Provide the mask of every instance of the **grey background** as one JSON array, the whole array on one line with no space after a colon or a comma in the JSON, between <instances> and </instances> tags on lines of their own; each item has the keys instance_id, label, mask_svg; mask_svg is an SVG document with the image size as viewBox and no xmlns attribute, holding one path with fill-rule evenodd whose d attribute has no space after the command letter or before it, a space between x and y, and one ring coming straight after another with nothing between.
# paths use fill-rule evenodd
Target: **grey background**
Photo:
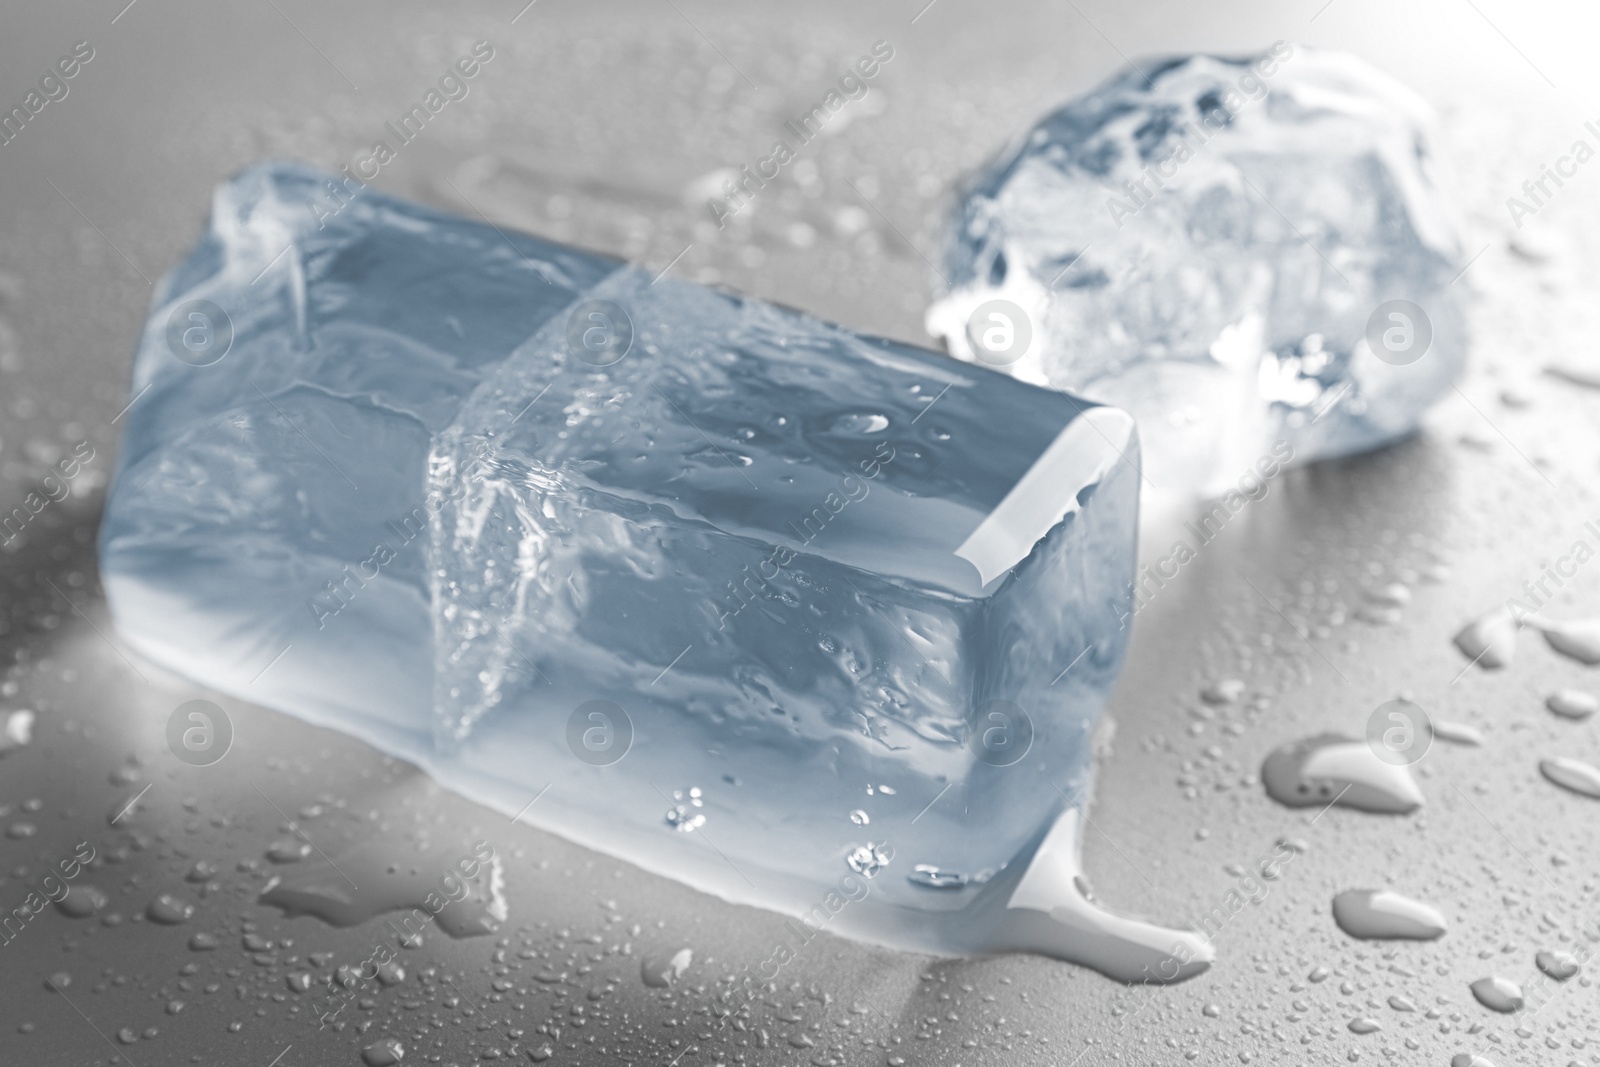
<instances>
[{"instance_id":1,"label":"grey background","mask_svg":"<svg viewBox=\"0 0 1600 1067\"><path fill-rule=\"evenodd\" d=\"M9 108L80 39L97 55L0 156L0 497L7 512L64 452L87 439L98 453L74 489L0 556L0 711L36 710L34 743L0 757L0 908L9 913L80 840L102 858L75 882L110 898L97 918L42 913L0 949L0 1063L343 1064L382 1036L401 1039L409 1062L463 1063L551 1050L550 1063L950 1064L1443 1062L1469 1051L1503 1064L1595 1063L1596 993L1586 976L1554 989L1534 983L1533 952L1594 936L1598 810L1538 777L1539 757L1596 758L1595 726L1557 720L1540 706L1549 690L1594 680L1527 634L1511 670L1468 673L1447 638L1464 620L1517 593L1600 517L1594 498L1600 396L1541 372L1553 360L1594 363L1595 164L1518 231L1503 203L1596 120L1590 16L1551 3L998 4L577 4L315 4L286 0L217 5L141 1L9 7L0 24L0 103ZM945 962L818 938L740 1022L720 1030L711 1009L720 980L769 954L781 920L713 900L467 804L357 743L228 699L235 748L209 769L181 765L163 744L171 709L202 692L119 652L97 588L92 544L133 342L157 279L198 236L215 182L264 155L350 163L476 39L492 41L498 56L376 182L384 189L648 264L687 276L780 300L860 328L919 342L940 221L954 183L1057 100L1152 52L1257 49L1277 39L1352 48L1411 83L1441 109L1440 159L1463 216L1477 333L1472 375L1416 439L1380 454L1283 475L1141 613L1113 706L1084 863L1101 901L1172 923L1198 923L1285 834L1308 848L1227 922L1212 971L1178 988L1125 988L1083 969L1031 956ZM325 1031L285 976L359 963L386 934L381 922L341 931L256 904L287 814L328 857L369 838L405 856L487 837L504 860L509 919L499 935L454 942L435 930L401 954L406 980L367 995ZM1253 777L1264 754L1282 741L1331 728L1359 735L1372 708L1398 694L1486 733L1484 748L1437 746L1418 767L1428 805L1411 818L1289 811L1267 801ZM808 109L878 39L897 50L869 94L727 231L711 226L697 181L765 155L781 122ZM1452 930L1431 944L1351 942L1328 917L1333 891L1391 886L1441 907ZM1538 989L1537 1011L1512 1019L1480 1008L1466 985L1493 972ZM1416 596L1395 621L1365 622L1363 590L1400 579ZM640 982L640 958L689 947L695 961L670 990ZM1552 611L1582 617L1600 605L1600 566L1565 584ZM161 892L198 905L189 923L169 928L143 919ZM1239 704L1207 709L1198 690L1222 676L1248 682ZM1148 524L1145 555L1165 554L1171 518ZM185 948L203 930L222 942L212 953ZM1359 1016L1384 1027L1361 1037L1346 1029ZM57 971L73 978L60 996L44 986ZM246 932L275 943L247 953ZM197 860L218 870L186 881Z\"/></svg>"}]
</instances>

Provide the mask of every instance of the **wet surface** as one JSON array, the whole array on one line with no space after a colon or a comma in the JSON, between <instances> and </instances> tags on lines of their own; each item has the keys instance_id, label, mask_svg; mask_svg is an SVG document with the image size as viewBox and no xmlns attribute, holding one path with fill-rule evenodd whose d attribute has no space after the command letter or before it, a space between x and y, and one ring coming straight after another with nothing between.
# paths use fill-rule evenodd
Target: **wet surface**
<instances>
[{"instance_id":1,"label":"wet surface","mask_svg":"<svg viewBox=\"0 0 1600 1067\"><path fill-rule=\"evenodd\" d=\"M1550 622L1596 617L1600 362L1591 351L1600 214L1583 170L1514 227L1505 202L1586 134L1588 78L1566 18L1535 6L1284 6L1006 9L947 0L925 8L624 6L602 17L554 0L444 13L413 5L239 9L145 3L11 15L0 39L0 100L16 103L80 39L96 53L0 156L0 504L49 499L0 555L0 912L0 1061L47 1064L224 1062L269 1065L407 1062L1045 1064L1209 1062L1593 1063L1600 1020L1586 966L1562 982L1536 961L1542 951L1588 960L1600 825L1593 799L1545 779L1541 761L1600 762L1596 723L1547 711L1549 693L1595 687L1581 629L1550 643L1525 626L1510 664L1486 672L1450 641L1465 625L1515 598ZM919 342L937 234L952 183L1051 105L1133 57L1173 48L1254 49L1279 37L1357 48L1443 107L1442 155L1464 208L1476 334L1472 374L1416 439L1376 455L1280 474L1143 605L1109 718L1083 865L1097 902L1207 932L1217 951L1210 971L1175 987L1124 986L1081 968L1026 955L949 962L864 947L700 895L463 801L355 741L189 685L118 648L99 596L92 541L126 391L126 363L156 277L192 245L215 182L265 154L350 166L478 39L503 54L380 172L391 191L804 308L854 327ZM1364 738L1372 711L1399 697L1482 744L1436 744L1410 766L1426 804L1405 816L1276 804L1258 778L1270 751L1325 732ZM879 39L896 47L873 89L721 230L703 202ZM374 841L392 855L395 909L344 925L261 901L272 881L336 898L345 857ZM1329 904L1340 891L1381 886L1439 909L1449 930L1433 941L1361 941L1339 930ZM233 728L227 755L208 766L179 759L167 739L174 711L202 698L221 706ZM493 848L500 886L479 860L473 920L450 932L415 913L480 841ZM1526 1006L1510 1015L1483 1006L1471 986L1486 975L1515 984ZM1142 554L1164 557L1188 513L1150 517ZM62 495L62 461L87 455Z\"/></svg>"}]
</instances>

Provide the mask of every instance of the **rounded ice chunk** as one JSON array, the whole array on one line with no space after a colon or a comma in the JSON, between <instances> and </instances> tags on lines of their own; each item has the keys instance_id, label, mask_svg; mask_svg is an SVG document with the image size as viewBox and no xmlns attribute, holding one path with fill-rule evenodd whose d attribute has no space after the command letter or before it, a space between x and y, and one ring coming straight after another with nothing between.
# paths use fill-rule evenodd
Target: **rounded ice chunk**
<instances>
[{"instance_id":1,"label":"rounded ice chunk","mask_svg":"<svg viewBox=\"0 0 1600 1067\"><path fill-rule=\"evenodd\" d=\"M957 205L944 256L950 291L927 311L926 325L956 356L1125 408L1138 419L1151 487L1165 494L1215 493L1283 442L1297 462L1369 450L1411 432L1424 408L1448 389L1464 365L1466 333L1458 237L1430 176L1430 108L1411 91L1352 56L1279 43L1259 56L1232 58L1196 55L1141 64L1049 114L974 178Z\"/></svg>"}]
</instances>

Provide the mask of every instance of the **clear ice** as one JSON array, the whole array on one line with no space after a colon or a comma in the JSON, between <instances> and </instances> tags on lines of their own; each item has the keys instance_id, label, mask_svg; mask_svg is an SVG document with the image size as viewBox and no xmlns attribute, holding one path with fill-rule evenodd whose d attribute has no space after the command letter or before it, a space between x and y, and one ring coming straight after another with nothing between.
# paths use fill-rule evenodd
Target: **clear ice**
<instances>
[{"instance_id":1,"label":"clear ice","mask_svg":"<svg viewBox=\"0 0 1600 1067\"><path fill-rule=\"evenodd\" d=\"M943 262L949 290L927 313L927 327L956 356L1004 368L1019 377L1119 406L1136 415L1152 487L1169 496L1213 493L1240 478L1279 441L1300 461L1349 454L1381 445L1413 431L1425 407L1452 387L1467 354L1463 285L1452 285L1464 265L1454 227L1430 177L1430 108L1409 90L1348 55L1280 44L1259 56L1230 58L1196 55L1143 63L1049 114L969 183L952 217Z\"/></svg>"},{"instance_id":2,"label":"clear ice","mask_svg":"<svg viewBox=\"0 0 1600 1067\"><path fill-rule=\"evenodd\" d=\"M1128 415L918 349L384 196L294 164L251 167L217 191L209 233L164 283L139 346L120 466L101 534L103 580L120 633L143 654L209 686L349 733L424 768L444 785L525 821L731 900L787 912L809 928L945 955L1022 948L1085 962L1123 980L1173 980L1204 970L1212 950L1200 936L1101 911L1078 872L1079 821L1091 782L1091 735L1125 650L1138 498L1138 444Z\"/></svg>"}]
</instances>

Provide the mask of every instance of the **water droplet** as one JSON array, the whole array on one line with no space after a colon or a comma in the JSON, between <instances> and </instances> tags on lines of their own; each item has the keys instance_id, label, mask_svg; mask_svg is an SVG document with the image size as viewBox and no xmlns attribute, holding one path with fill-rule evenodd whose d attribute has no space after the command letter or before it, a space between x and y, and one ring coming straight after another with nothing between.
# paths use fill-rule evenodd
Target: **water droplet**
<instances>
[{"instance_id":1,"label":"water droplet","mask_svg":"<svg viewBox=\"0 0 1600 1067\"><path fill-rule=\"evenodd\" d=\"M1466 1053L1461 1053L1454 1056L1451 1061L1451 1067L1497 1067L1494 1063L1484 1056Z\"/></svg>"},{"instance_id":2,"label":"water droplet","mask_svg":"<svg viewBox=\"0 0 1600 1067\"><path fill-rule=\"evenodd\" d=\"M1399 607L1386 607L1370 604L1359 607L1355 613L1357 618L1376 626L1388 626L1397 625L1403 617Z\"/></svg>"},{"instance_id":3,"label":"water droplet","mask_svg":"<svg viewBox=\"0 0 1600 1067\"><path fill-rule=\"evenodd\" d=\"M1484 669L1500 669L1511 663L1515 650L1516 635L1521 625L1509 611L1501 607L1482 616L1467 625L1454 636L1453 640L1459 650L1471 660Z\"/></svg>"},{"instance_id":4,"label":"water droplet","mask_svg":"<svg viewBox=\"0 0 1600 1067\"><path fill-rule=\"evenodd\" d=\"M69 887L67 895L54 904L58 911L69 918L80 919L90 917L106 906L108 900L104 893L95 887L86 884L75 887Z\"/></svg>"},{"instance_id":5,"label":"water droplet","mask_svg":"<svg viewBox=\"0 0 1600 1067\"><path fill-rule=\"evenodd\" d=\"M1450 743L1472 747L1480 747L1484 742L1484 736L1481 731L1471 725L1440 720L1434 720L1432 724L1434 737Z\"/></svg>"},{"instance_id":6,"label":"water droplet","mask_svg":"<svg viewBox=\"0 0 1600 1067\"><path fill-rule=\"evenodd\" d=\"M202 860L195 863L185 875L185 880L192 883L204 883L217 875L218 869L216 864Z\"/></svg>"},{"instance_id":7,"label":"water droplet","mask_svg":"<svg viewBox=\"0 0 1600 1067\"><path fill-rule=\"evenodd\" d=\"M147 785L146 789L136 793L126 800L115 803L107 812L107 821L109 825L117 826L121 825L125 826L128 820L133 820L144 808L144 798L149 788Z\"/></svg>"},{"instance_id":8,"label":"water droplet","mask_svg":"<svg viewBox=\"0 0 1600 1067\"><path fill-rule=\"evenodd\" d=\"M527 1054L529 1059L533 1062L543 1062L551 1058L553 1051L549 1046L542 1046L538 1048L528 1050Z\"/></svg>"},{"instance_id":9,"label":"water droplet","mask_svg":"<svg viewBox=\"0 0 1600 1067\"><path fill-rule=\"evenodd\" d=\"M1408 605L1412 599L1411 591L1405 584L1398 582L1393 582L1367 592L1367 598L1374 604L1385 607L1398 608Z\"/></svg>"},{"instance_id":10,"label":"water droplet","mask_svg":"<svg viewBox=\"0 0 1600 1067\"><path fill-rule=\"evenodd\" d=\"M182 1012L186 1006L185 1001L174 999L168 1001L165 1007L166 1013L170 1015L176 1015Z\"/></svg>"},{"instance_id":11,"label":"water droplet","mask_svg":"<svg viewBox=\"0 0 1600 1067\"><path fill-rule=\"evenodd\" d=\"M1494 1011L1509 1014L1520 1010L1524 1004L1524 998L1520 987L1510 980L1496 976L1481 978L1469 986L1475 998L1484 1006Z\"/></svg>"},{"instance_id":12,"label":"water droplet","mask_svg":"<svg viewBox=\"0 0 1600 1067\"><path fill-rule=\"evenodd\" d=\"M188 921L194 913L196 907L171 894L162 894L149 903L145 913L148 920L165 925L177 925Z\"/></svg>"},{"instance_id":13,"label":"water droplet","mask_svg":"<svg viewBox=\"0 0 1600 1067\"><path fill-rule=\"evenodd\" d=\"M885 851L881 845L871 842L853 849L846 857L846 862L851 869L867 878L872 878L885 866L890 862L891 854Z\"/></svg>"},{"instance_id":14,"label":"water droplet","mask_svg":"<svg viewBox=\"0 0 1600 1067\"><path fill-rule=\"evenodd\" d=\"M1538 768L1549 781L1570 791L1592 798L1600 799L1600 770L1591 765L1571 758L1560 757L1541 761Z\"/></svg>"},{"instance_id":15,"label":"water droplet","mask_svg":"<svg viewBox=\"0 0 1600 1067\"><path fill-rule=\"evenodd\" d=\"M1553 713L1566 718L1577 720L1586 719L1600 709L1600 699L1590 692L1574 689L1561 689L1550 695L1546 700L1546 707Z\"/></svg>"},{"instance_id":16,"label":"water droplet","mask_svg":"<svg viewBox=\"0 0 1600 1067\"><path fill-rule=\"evenodd\" d=\"M1308 980L1313 983L1319 983L1327 979L1331 973L1327 967L1319 965L1308 974Z\"/></svg>"},{"instance_id":17,"label":"water droplet","mask_svg":"<svg viewBox=\"0 0 1600 1067\"><path fill-rule=\"evenodd\" d=\"M399 984L405 980L406 972L400 964L391 960L379 966L377 976L381 984L387 987Z\"/></svg>"},{"instance_id":18,"label":"water droplet","mask_svg":"<svg viewBox=\"0 0 1600 1067\"><path fill-rule=\"evenodd\" d=\"M1220 1017L1222 1012L1219 1005L1212 1003L1204 1006L1202 1010L1203 1014L1208 1017L1215 1018Z\"/></svg>"},{"instance_id":19,"label":"water droplet","mask_svg":"<svg viewBox=\"0 0 1600 1067\"><path fill-rule=\"evenodd\" d=\"M1504 387L1500 392L1500 400L1506 406L1511 408L1522 409L1529 407L1534 403L1534 397L1522 387L1513 383Z\"/></svg>"},{"instance_id":20,"label":"water droplet","mask_svg":"<svg viewBox=\"0 0 1600 1067\"><path fill-rule=\"evenodd\" d=\"M277 840L270 845L266 851L266 856L272 863L283 864L299 862L309 856L312 850L310 845L298 839L290 837Z\"/></svg>"},{"instance_id":21,"label":"water droplet","mask_svg":"<svg viewBox=\"0 0 1600 1067\"><path fill-rule=\"evenodd\" d=\"M1405 814L1421 806L1425 799L1407 766L1389 764L1377 758L1366 743L1335 734L1325 734L1280 746L1264 760L1260 780L1270 797L1289 807L1323 806L1332 803L1371 812Z\"/></svg>"},{"instance_id":22,"label":"water droplet","mask_svg":"<svg viewBox=\"0 0 1600 1067\"><path fill-rule=\"evenodd\" d=\"M907 878L912 884L935 889L959 889L969 884L969 878L962 872L944 869L929 864L916 864Z\"/></svg>"},{"instance_id":23,"label":"water droplet","mask_svg":"<svg viewBox=\"0 0 1600 1067\"><path fill-rule=\"evenodd\" d=\"M368 1046L362 1050L361 1056L367 1067L395 1067L404 1058L404 1047L398 1039L389 1038Z\"/></svg>"},{"instance_id":24,"label":"water droplet","mask_svg":"<svg viewBox=\"0 0 1600 1067\"><path fill-rule=\"evenodd\" d=\"M1600 664L1600 619L1582 620L1566 622L1552 622L1534 618L1529 622L1540 629L1550 647L1557 652L1586 665L1592 666Z\"/></svg>"},{"instance_id":25,"label":"water droplet","mask_svg":"<svg viewBox=\"0 0 1600 1067\"><path fill-rule=\"evenodd\" d=\"M35 720L34 711L21 709L9 713L5 718L3 727L0 731L0 754L31 744L32 730Z\"/></svg>"},{"instance_id":26,"label":"water droplet","mask_svg":"<svg viewBox=\"0 0 1600 1067\"><path fill-rule=\"evenodd\" d=\"M1414 1003L1404 997L1397 995L1393 995L1388 998L1388 1004L1394 1011L1409 1013L1417 1011Z\"/></svg>"},{"instance_id":27,"label":"water droplet","mask_svg":"<svg viewBox=\"0 0 1600 1067\"><path fill-rule=\"evenodd\" d=\"M130 1028L123 1027L117 1031L116 1036L119 1043L126 1045L130 1045L137 1042L139 1036Z\"/></svg>"},{"instance_id":28,"label":"water droplet","mask_svg":"<svg viewBox=\"0 0 1600 1067\"><path fill-rule=\"evenodd\" d=\"M62 971L50 975L45 981L45 987L53 992L66 989L70 987L72 983L72 979L69 973Z\"/></svg>"},{"instance_id":29,"label":"water droplet","mask_svg":"<svg viewBox=\"0 0 1600 1067\"><path fill-rule=\"evenodd\" d=\"M1444 918L1437 910L1426 904L1387 890L1348 890L1334 897L1332 907L1335 921L1348 935L1364 939L1398 939L1431 940L1443 935L1447 928Z\"/></svg>"},{"instance_id":30,"label":"water droplet","mask_svg":"<svg viewBox=\"0 0 1600 1067\"><path fill-rule=\"evenodd\" d=\"M1375 1020L1367 1017L1358 1017L1348 1022L1348 1029L1355 1034L1364 1035L1376 1032L1382 1029L1381 1024Z\"/></svg>"},{"instance_id":31,"label":"water droplet","mask_svg":"<svg viewBox=\"0 0 1600 1067\"><path fill-rule=\"evenodd\" d=\"M281 909L289 916L309 914L337 928L358 925L391 911L421 909L434 916L434 923L453 939L494 933L509 916L501 857L490 853L488 859L458 841L440 841L421 854L413 847L391 840L370 840L332 857L331 862L288 868L288 874L272 878L262 889L259 901ZM414 935L403 942L404 947L412 948L421 942ZM440 897L460 898L438 907ZM359 894L351 893L351 882L362 887ZM468 886L467 896L461 898L461 884ZM473 870L473 875L462 877L461 870Z\"/></svg>"},{"instance_id":32,"label":"water droplet","mask_svg":"<svg viewBox=\"0 0 1600 1067\"><path fill-rule=\"evenodd\" d=\"M669 957L647 956L641 961L641 979L645 985L654 988L665 988L671 985L686 972L693 959L692 948L682 948Z\"/></svg>"},{"instance_id":33,"label":"water droplet","mask_svg":"<svg viewBox=\"0 0 1600 1067\"><path fill-rule=\"evenodd\" d=\"M1232 704L1242 696L1246 688L1245 683L1239 679L1221 679L1213 682L1203 688L1200 695L1202 700L1209 704L1218 705Z\"/></svg>"},{"instance_id":34,"label":"water droplet","mask_svg":"<svg viewBox=\"0 0 1600 1067\"><path fill-rule=\"evenodd\" d=\"M1578 973L1580 965L1576 958L1566 952L1542 950L1536 954L1536 966L1546 975L1558 981L1566 981Z\"/></svg>"},{"instance_id":35,"label":"water droplet","mask_svg":"<svg viewBox=\"0 0 1600 1067\"><path fill-rule=\"evenodd\" d=\"M7 836L13 839L23 839L31 837L36 833L36 828L34 824L25 822L18 822L10 826L7 831Z\"/></svg>"},{"instance_id":36,"label":"water droplet","mask_svg":"<svg viewBox=\"0 0 1600 1067\"><path fill-rule=\"evenodd\" d=\"M214 936L204 933L197 933L190 938L188 944L189 949L196 952L216 950L219 946L219 942Z\"/></svg>"},{"instance_id":37,"label":"water droplet","mask_svg":"<svg viewBox=\"0 0 1600 1067\"><path fill-rule=\"evenodd\" d=\"M291 991L298 993L303 993L309 990L312 980L310 974L305 972L298 972L286 976L286 984Z\"/></svg>"}]
</instances>

